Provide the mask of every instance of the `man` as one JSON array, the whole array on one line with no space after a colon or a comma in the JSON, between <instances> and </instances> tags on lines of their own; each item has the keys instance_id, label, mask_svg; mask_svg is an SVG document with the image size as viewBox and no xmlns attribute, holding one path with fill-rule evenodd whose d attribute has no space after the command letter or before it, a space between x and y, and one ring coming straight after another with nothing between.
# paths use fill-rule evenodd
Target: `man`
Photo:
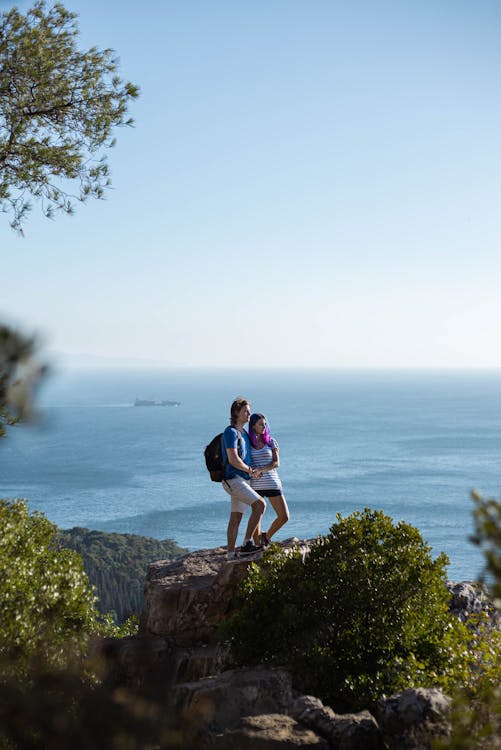
<instances>
[{"instance_id":1,"label":"man","mask_svg":"<svg viewBox=\"0 0 501 750\"><path fill-rule=\"evenodd\" d=\"M252 538L260 524L261 519L266 507L265 501L250 485L249 481L252 476L257 476L258 472L250 467L250 441L244 426L249 420L251 413L250 403L246 399L238 398L232 403L230 412L231 424L225 430L223 434L223 454L225 458L225 478L222 484L231 497L231 511L227 530L228 558L238 557L235 548L240 522L247 506L251 507L251 513L248 523L244 543L239 552L244 555L252 554L262 548L254 544Z\"/></svg>"}]
</instances>

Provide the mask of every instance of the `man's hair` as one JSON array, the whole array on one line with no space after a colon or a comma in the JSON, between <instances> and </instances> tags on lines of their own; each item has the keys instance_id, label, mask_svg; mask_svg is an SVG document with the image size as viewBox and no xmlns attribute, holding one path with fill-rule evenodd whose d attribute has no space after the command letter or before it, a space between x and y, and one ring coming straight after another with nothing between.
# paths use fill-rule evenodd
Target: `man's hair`
<instances>
[{"instance_id":1,"label":"man's hair","mask_svg":"<svg viewBox=\"0 0 501 750\"><path fill-rule=\"evenodd\" d=\"M233 402L231 406L230 413L231 424L233 425L237 422L239 413L243 407L248 405L250 408L250 402L246 399L242 397L237 397Z\"/></svg>"}]
</instances>

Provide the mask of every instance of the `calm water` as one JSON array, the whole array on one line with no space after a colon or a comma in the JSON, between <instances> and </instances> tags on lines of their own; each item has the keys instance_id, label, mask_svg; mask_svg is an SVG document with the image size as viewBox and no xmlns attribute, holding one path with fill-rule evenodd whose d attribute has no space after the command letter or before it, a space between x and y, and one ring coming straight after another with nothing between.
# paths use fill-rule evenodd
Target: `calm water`
<instances>
[{"instance_id":1,"label":"calm water","mask_svg":"<svg viewBox=\"0 0 501 750\"><path fill-rule=\"evenodd\" d=\"M172 539L191 550L224 544L229 501L221 486L210 482L204 465L203 448L228 422L229 405L236 394L250 398L255 409L266 413L281 449L281 474L292 517L277 538L308 538L327 531L339 512L345 516L357 508L372 507L417 526L436 553L443 550L450 556L449 577L456 579L472 578L481 568L481 556L467 538L472 529L470 492L473 488L495 498L501 496L501 372L317 371L173 371L126 370L76 371L52 377L41 394L44 422L36 428L16 427L0 445L0 497L27 497L31 509L42 511L61 528L76 526ZM182 401L179 407L133 407L134 397Z\"/></svg>"}]
</instances>

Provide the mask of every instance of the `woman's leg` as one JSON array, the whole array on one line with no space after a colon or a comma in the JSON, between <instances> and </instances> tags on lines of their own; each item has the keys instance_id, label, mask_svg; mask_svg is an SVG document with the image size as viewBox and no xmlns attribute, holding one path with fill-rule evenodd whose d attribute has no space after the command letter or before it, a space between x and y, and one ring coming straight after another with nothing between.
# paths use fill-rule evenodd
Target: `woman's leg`
<instances>
[{"instance_id":1,"label":"woman's leg","mask_svg":"<svg viewBox=\"0 0 501 750\"><path fill-rule=\"evenodd\" d=\"M279 496L269 497L268 499L276 513L276 517L271 524L266 535L269 541L275 533L289 520L290 516L289 510L284 495L277 495Z\"/></svg>"},{"instance_id":2,"label":"woman's leg","mask_svg":"<svg viewBox=\"0 0 501 750\"><path fill-rule=\"evenodd\" d=\"M257 547L261 545L261 523L263 518L262 514L259 519L258 525L255 530L253 534L253 540Z\"/></svg>"}]
</instances>

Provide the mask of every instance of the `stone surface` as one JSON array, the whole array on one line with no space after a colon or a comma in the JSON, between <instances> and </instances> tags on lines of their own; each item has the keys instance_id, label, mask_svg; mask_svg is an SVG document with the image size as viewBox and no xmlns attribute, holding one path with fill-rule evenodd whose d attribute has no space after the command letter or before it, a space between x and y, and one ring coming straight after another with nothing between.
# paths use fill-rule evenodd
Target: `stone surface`
<instances>
[{"instance_id":1,"label":"stone surface","mask_svg":"<svg viewBox=\"0 0 501 750\"><path fill-rule=\"evenodd\" d=\"M447 587L451 597L449 608L451 612L457 616L464 622L469 615L481 613L485 607L487 602L487 597L480 587L472 585L473 583L465 581L457 583L448 580Z\"/></svg>"},{"instance_id":2,"label":"stone surface","mask_svg":"<svg viewBox=\"0 0 501 750\"><path fill-rule=\"evenodd\" d=\"M493 606L492 600L489 596L486 588L482 585L478 583L465 581L456 583L448 580L447 587L451 597L449 608L452 614L456 615L462 622L467 624L473 615L485 614L487 623L493 628L501 628L501 617L499 613Z\"/></svg>"},{"instance_id":3,"label":"stone surface","mask_svg":"<svg viewBox=\"0 0 501 750\"><path fill-rule=\"evenodd\" d=\"M107 675L106 680L109 684L124 685L132 684L141 685L147 682L155 685L165 691L182 682L194 681L220 672L228 668L230 661L227 646L220 644L211 644L194 647L180 647L174 639L146 635L137 637L129 637L118 639L107 638L96 643L90 656L94 663L96 671Z\"/></svg>"},{"instance_id":4,"label":"stone surface","mask_svg":"<svg viewBox=\"0 0 501 750\"><path fill-rule=\"evenodd\" d=\"M383 746L382 734L374 717L367 710L352 714L336 714L331 707L323 705L319 699L312 696L302 696L294 701L290 708L290 714L298 721L329 741L330 745L337 750L380 750Z\"/></svg>"},{"instance_id":5,"label":"stone surface","mask_svg":"<svg viewBox=\"0 0 501 750\"><path fill-rule=\"evenodd\" d=\"M437 689L429 689L420 688L406 690L399 694L386 699L381 699L378 704L378 715L379 723L389 750L433 750L433 737L446 736L450 733L449 719L450 707L450 699Z\"/></svg>"},{"instance_id":6,"label":"stone surface","mask_svg":"<svg viewBox=\"0 0 501 750\"><path fill-rule=\"evenodd\" d=\"M329 739L331 746L336 748L336 750L381 750L383 743L382 735L375 719L368 710L350 714L336 714L332 723L332 728L329 735Z\"/></svg>"},{"instance_id":7,"label":"stone surface","mask_svg":"<svg viewBox=\"0 0 501 750\"><path fill-rule=\"evenodd\" d=\"M291 705L290 710L290 714L299 720L302 715L313 709L323 708L323 703L319 698L309 695L303 695L296 698Z\"/></svg>"},{"instance_id":8,"label":"stone surface","mask_svg":"<svg viewBox=\"0 0 501 750\"><path fill-rule=\"evenodd\" d=\"M222 732L227 729L235 729L243 717L274 713L287 714L289 705L292 701L292 689L290 675L285 669L258 667L253 669L229 670L217 676L205 678L196 682L178 684L174 690L174 704L183 719L197 731L206 728L213 732Z\"/></svg>"},{"instance_id":9,"label":"stone surface","mask_svg":"<svg viewBox=\"0 0 501 750\"><path fill-rule=\"evenodd\" d=\"M297 748L304 750L329 750L329 743L309 729L299 724L295 720L288 716L280 714L268 714L242 718L237 728L215 736L211 745L215 750L281 750Z\"/></svg>"},{"instance_id":10,"label":"stone surface","mask_svg":"<svg viewBox=\"0 0 501 750\"><path fill-rule=\"evenodd\" d=\"M159 561L149 566L145 586L145 606L140 625L140 634L175 638L177 644L192 646L202 643L210 643L216 640L218 627L228 614L232 598L238 585L245 576L250 562L259 562L263 553L228 561L224 547L213 549L199 550L172 561ZM305 554L312 542L299 542L294 538L279 543L283 549L291 549L297 542Z\"/></svg>"}]
</instances>

